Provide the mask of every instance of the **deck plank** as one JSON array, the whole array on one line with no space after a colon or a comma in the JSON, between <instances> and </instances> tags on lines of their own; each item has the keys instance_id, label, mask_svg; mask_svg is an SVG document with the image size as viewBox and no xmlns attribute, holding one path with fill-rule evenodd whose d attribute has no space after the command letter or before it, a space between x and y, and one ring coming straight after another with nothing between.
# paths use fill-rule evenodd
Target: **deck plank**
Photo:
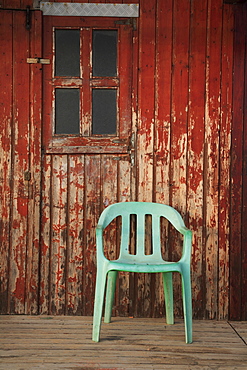
<instances>
[{"instance_id":1,"label":"deck plank","mask_svg":"<svg viewBox=\"0 0 247 370\"><path fill-rule=\"evenodd\" d=\"M68 369L72 370L79 369L89 370L98 369L118 370L137 369L153 370L166 369L178 370L189 369L201 370L216 369L246 369L247 359L247 349L246 342L241 338L246 337L247 329L247 322L230 323L223 321L193 321L194 340L192 344L186 344L184 340L184 328L183 321L178 319L174 326L166 325L165 319L144 319L115 317L111 324L102 324L101 335L101 340L98 344L91 341L92 317L46 316L0 316L0 369L5 370Z\"/></svg>"},{"instance_id":2,"label":"deck plank","mask_svg":"<svg viewBox=\"0 0 247 370\"><path fill-rule=\"evenodd\" d=\"M247 327L246 322L234 321L235 322L230 322L230 324L238 334L245 343L246 345L247 343Z\"/></svg>"}]
</instances>

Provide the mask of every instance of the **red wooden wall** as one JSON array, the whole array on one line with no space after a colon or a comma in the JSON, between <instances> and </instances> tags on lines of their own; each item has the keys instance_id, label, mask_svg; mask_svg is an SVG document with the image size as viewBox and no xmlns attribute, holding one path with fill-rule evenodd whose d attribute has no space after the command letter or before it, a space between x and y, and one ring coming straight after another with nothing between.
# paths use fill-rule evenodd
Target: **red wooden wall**
<instances>
[{"instance_id":1,"label":"red wooden wall","mask_svg":"<svg viewBox=\"0 0 247 370\"><path fill-rule=\"evenodd\" d=\"M42 39L41 26L41 14L36 11L32 18L32 32L25 29L26 15L24 11L4 11L1 14L0 46L1 50L1 135L1 160L1 231L0 235L1 245L1 312L32 313L38 312L39 274L40 222L40 204L41 154L40 150L41 134L41 89L42 83L40 65L27 65L27 59L30 55L39 56L41 52Z\"/></svg>"},{"instance_id":2,"label":"red wooden wall","mask_svg":"<svg viewBox=\"0 0 247 370\"><path fill-rule=\"evenodd\" d=\"M230 220L230 318L240 320L246 320L247 316L247 301L246 297L247 285L247 237L246 233L247 223L247 25L247 2L242 6L237 6L235 10L234 58L234 62L233 69L234 73L233 84L233 108L232 131L231 171L231 197Z\"/></svg>"},{"instance_id":3,"label":"red wooden wall","mask_svg":"<svg viewBox=\"0 0 247 370\"><path fill-rule=\"evenodd\" d=\"M32 6L32 2L4 0L0 14L1 97L0 142L1 271L0 282L0 313L80 314L91 315L93 309L95 274L95 226L102 208L116 201L154 201L172 205L182 214L188 227L193 230L192 279L194 318L225 318L229 317L246 319L246 296L240 292L247 285L244 270L247 261L245 216L246 210L246 169L243 165L246 148L246 87L246 61L243 31L245 23L246 5L223 4L223 0L140 0L140 15L134 35L134 64L138 66L132 73L132 119L130 124L135 142L132 149L136 161L131 161L129 155L117 155L113 153L48 153L41 150L42 130L42 77L44 66L25 63L28 57L42 56L42 16L39 10L32 11L31 30L25 29L26 5ZM120 274L115 307L116 315L159 316L164 314L163 295L159 276ZM179 277L175 277L176 316L182 316L182 309ZM174 259L179 253L179 244L175 244L171 255ZM111 257L117 254L116 248L109 246ZM237 7L236 16L234 26L234 12Z\"/></svg>"}]
</instances>

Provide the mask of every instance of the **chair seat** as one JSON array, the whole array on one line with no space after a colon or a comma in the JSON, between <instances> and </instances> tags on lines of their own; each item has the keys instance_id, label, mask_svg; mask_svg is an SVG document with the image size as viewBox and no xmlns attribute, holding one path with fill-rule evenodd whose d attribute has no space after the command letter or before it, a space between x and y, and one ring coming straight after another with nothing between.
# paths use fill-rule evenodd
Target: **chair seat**
<instances>
[{"instance_id":1,"label":"chair seat","mask_svg":"<svg viewBox=\"0 0 247 370\"><path fill-rule=\"evenodd\" d=\"M151 264L150 263L143 261L140 262L139 260L135 261L136 260L132 259L128 261L119 259L118 260L114 260L110 261L107 262L108 270L113 270L129 272L134 272L153 273L164 272L168 271L177 272L181 272L181 265L177 262L173 262L165 261L161 262L160 260L156 262L155 264L153 259Z\"/></svg>"}]
</instances>

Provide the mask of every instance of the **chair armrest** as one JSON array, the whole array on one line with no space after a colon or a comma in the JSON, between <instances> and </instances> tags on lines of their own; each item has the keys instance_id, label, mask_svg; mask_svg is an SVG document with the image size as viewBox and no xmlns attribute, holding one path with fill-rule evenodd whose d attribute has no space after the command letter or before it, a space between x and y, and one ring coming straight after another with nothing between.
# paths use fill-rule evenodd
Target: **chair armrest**
<instances>
[{"instance_id":1,"label":"chair armrest","mask_svg":"<svg viewBox=\"0 0 247 370\"><path fill-rule=\"evenodd\" d=\"M97 257L97 261L102 260L102 259L107 260L104 254L103 234L103 231L104 229L102 225L98 224L96 227L96 245Z\"/></svg>"},{"instance_id":2,"label":"chair armrest","mask_svg":"<svg viewBox=\"0 0 247 370\"><path fill-rule=\"evenodd\" d=\"M182 262L182 261L190 263L191 258L192 240L192 231L189 229L185 227L183 227L181 232L184 236L183 245L183 251L182 256L180 261Z\"/></svg>"}]
</instances>

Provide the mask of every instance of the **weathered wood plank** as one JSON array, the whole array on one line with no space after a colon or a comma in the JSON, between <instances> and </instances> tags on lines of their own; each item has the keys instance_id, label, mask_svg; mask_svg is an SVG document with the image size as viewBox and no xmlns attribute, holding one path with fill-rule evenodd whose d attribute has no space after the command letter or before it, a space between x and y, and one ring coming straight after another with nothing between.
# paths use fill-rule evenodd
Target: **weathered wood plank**
<instances>
[{"instance_id":1,"label":"weathered wood plank","mask_svg":"<svg viewBox=\"0 0 247 370\"><path fill-rule=\"evenodd\" d=\"M1 219L0 234L0 243L1 247L0 254L1 261L0 272L1 280L0 289L0 300L2 303L0 306L0 313L9 313L9 297L10 293L8 285L9 281L9 245L11 205L11 143L13 119L12 118L12 65L13 61L12 50L13 41L12 36L12 12L0 11L0 25L1 29L0 36L1 73L0 86L0 91L5 92L1 103L0 118L0 198Z\"/></svg>"},{"instance_id":2,"label":"weathered wood plank","mask_svg":"<svg viewBox=\"0 0 247 370\"><path fill-rule=\"evenodd\" d=\"M188 55L189 45L190 13L190 2L186 0L178 1L174 1L173 8L173 39L172 62L172 74L171 91L172 95L171 108L171 154L170 159L171 163L170 182L171 193L170 198L171 205L181 213L183 218L186 211L187 172L187 130L188 108L188 65L189 59ZM174 294L175 298L174 302L174 306L176 314L182 316L181 293L180 277L174 273ZM171 260L178 260L178 256L181 255L181 243L179 243L174 233L171 232L169 238L169 245L172 245L172 252L170 255Z\"/></svg>"},{"instance_id":3,"label":"weathered wood plank","mask_svg":"<svg viewBox=\"0 0 247 370\"><path fill-rule=\"evenodd\" d=\"M243 186L243 175L242 171L243 161L243 151L244 123L243 119L244 109L244 84L245 48L245 32L242 30L245 29L243 15L243 10L242 6L235 9L235 26L236 28L234 38L233 73L233 110L234 114L232 118L232 139L231 162L231 208L230 213L231 217L230 222L231 229L230 238L230 275L230 319L236 320L240 320L242 315L241 302L239 298L239 288L242 284L242 226L243 222L242 207L243 196L242 192Z\"/></svg>"},{"instance_id":4,"label":"weathered wood plank","mask_svg":"<svg viewBox=\"0 0 247 370\"><path fill-rule=\"evenodd\" d=\"M11 312L20 314L26 311L25 303L26 267L27 221L28 209L29 187L29 182L25 176L29 169L29 157L28 153L29 143L29 127L28 123L29 111L29 82L29 69L26 60L29 55L29 34L25 27L25 16L24 12L14 12L13 15L13 121L14 123L12 141L13 160L12 167L12 192L13 196L12 205L11 234L10 245L10 268L9 275L10 277L9 286L11 297L10 306L11 304Z\"/></svg>"},{"instance_id":5,"label":"weathered wood plank","mask_svg":"<svg viewBox=\"0 0 247 370\"><path fill-rule=\"evenodd\" d=\"M155 159L154 163L155 169L154 173L155 179L155 189L154 200L161 203L168 204L170 203L169 194L170 196L170 184L169 180L170 176L170 151L171 129L170 125L171 119L171 90L167 87L171 85L172 39L172 1L167 1L157 0L156 23L157 30L156 35L156 59L155 96L155 123L154 138L155 142L154 149Z\"/></svg>"},{"instance_id":6,"label":"weathered wood plank","mask_svg":"<svg viewBox=\"0 0 247 370\"><path fill-rule=\"evenodd\" d=\"M17 9L15 10L21 9L25 10L27 6L33 7L33 1L31 0L2 0L1 3L1 7L5 9Z\"/></svg>"},{"instance_id":7,"label":"weathered wood plank","mask_svg":"<svg viewBox=\"0 0 247 370\"><path fill-rule=\"evenodd\" d=\"M68 177L69 175L68 194L68 236L67 269L67 274L66 278L67 282L67 293L66 312L69 314L79 314L82 312L83 292L83 265L84 261L83 257L84 237L84 226L85 208L84 204L85 190L85 182L84 173L85 169L84 162L84 155L80 156L70 156L69 160Z\"/></svg>"},{"instance_id":8,"label":"weathered wood plank","mask_svg":"<svg viewBox=\"0 0 247 370\"><path fill-rule=\"evenodd\" d=\"M123 160L118 161L118 200L122 202L131 200L133 191L132 186L132 174L133 176L132 169L130 159ZM131 313L129 312L130 298L130 273L119 273L119 288L117 306L118 304L118 315L123 316L127 316ZM117 241L120 242L120 240Z\"/></svg>"},{"instance_id":9,"label":"weathered wood plank","mask_svg":"<svg viewBox=\"0 0 247 370\"><path fill-rule=\"evenodd\" d=\"M65 305L67 290L67 283L66 279L67 271L67 249L68 227L68 184L68 163L67 156L52 156L52 185L51 194L52 198L51 221L51 242L50 246L51 250L50 261L50 281L51 303L51 313L56 314L64 314L66 310Z\"/></svg>"},{"instance_id":10,"label":"weathered wood plank","mask_svg":"<svg viewBox=\"0 0 247 370\"><path fill-rule=\"evenodd\" d=\"M137 148L137 183L138 187L137 198L138 201L152 201L153 197L153 167L154 123L155 99L155 79L154 81L155 67L154 63L155 57L155 22L156 2L152 0L142 2L140 9L141 14L139 26L139 79L138 100L139 104L138 108L138 125ZM136 299L136 306L135 308L140 316L147 315L150 313L151 305L150 306L151 282L150 277L145 275L138 275L136 281L138 285Z\"/></svg>"},{"instance_id":11,"label":"weathered wood plank","mask_svg":"<svg viewBox=\"0 0 247 370\"><path fill-rule=\"evenodd\" d=\"M230 324L234 329L239 336L245 343L247 346L247 328L246 323L245 321L240 322L234 321L232 322L230 322Z\"/></svg>"},{"instance_id":12,"label":"weathered wood plank","mask_svg":"<svg viewBox=\"0 0 247 370\"><path fill-rule=\"evenodd\" d=\"M170 148L171 134L171 89L167 87L171 85L172 53L172 9L173 11L172 1L167 1L157 1L156 18L156 55L155 64L156 68L155 85L155 114L154 137L154 160L153 165L155 169L154 174L154 201L170 205L170 156L171 152ZM152 305L152 316L159 316L164 314L164 300L162 275L153 275L152 288L153 295L151 299L157 303ZM161 239L161 244L164 257L168 259L167 236L168 230L167 223L162 221Z\"/></svg>"},{"instance_id":13,"label":"weathered wood plank","mask_svg":"<svg viewBox=\"0 0 247 370\"><path fill-rule=\"evenodd\" d=\"M233 329L227 322L213 321L194 321L194 342L187 346L184 340L184 324L181 320L174 325L165 325L163 319L146 319L114 318L111 324L102 324L102 339L98 344L91 341L92 317L59 317L43 316L37 317L31 316L1 316L0 327L2 335L0 339L1 346L0 355L1 361L0 370L10 366L12 370L24 368L28 369L34 367L38 369L47 368L52 369L73 367L77 368L137 369L162 369L166 368L178 370L192 368L245 369L247 358L246 346L237 331L242 332L247 330L247 323L233 323L238 328Z\"/></svg>"},{"instance_id":14,"label":"weathered wood plank","mask_svg":"<svg viewBox=\"0 0 247 370\"><path fill-rule=\"evenodd\" d=\"M243 102L244 110L244 126L243 149L243 192L242 211L243 215L242 230L242 297L241 308L242 312L241 317L242 321L247 319L247 297L245 293L243 293L247 291L247 231L246 233L247 227L247 54L247 31L245 26L245 43L243 46L245 49L245 62L244 71L245 75L244 82L245 80L244 87L244 104ZM243 24L247 25L247 4L244 5L243 20Z\"/></svg>"},{"instance_id":15,"label":"weathered wood plank","mask_svg":"<svg viewBox=\"0 0 247 370\"><path fill-rule=\"evenodd\" d=\"M102 201L103 210L104 209L111 204L118 202L118 190L119 192L118 183L119 176L118 167L118 157L115 157L103 155L101 158L101 177L102 195L101 193ZM119 233L120 233L118 229L120 225L120 220L115 220L109 225L105 231L104 236L104 252L106 257L111 260L116 260L119 256ZM118 311L118 296L119 286L120 285L116 284L115 301L116 303L114 308L113 306L113 315L116 314L116 305Z\"/></svg>"},{"instance_id":16,"label":"weathered wood plank","mask_svg":"<svg viewBox=\"0 0 247 370\"><path fill-rule=\"evenodd\" d=\"M191 11L190 37L189 64L189 97L188 120L188 191L187 200L188 226L193 232L192 269L193 312L195 317L202 314L204 294L205 276L205 265L203 257L203 248L204 242L203 227L204 223L203 204L203 194L204 180L203 176L204 164L204 137L205 123L204 118L205 96L205 72L206 50L206 29L207 11L205 7L205 1L192 2ZM196 26L200 24L200 28ZM193 31L197 28L197 32Z\"/></svg>"},{"instance_id":17,"label":"weathered wood plank","mask_svg":"<svg viewBox=\"0 0 247 370\"><path fill-rule=\"evenodd\" d=\"M93 156L87 156L85 160L85 207L86 211L84 223L85 241L83 252L84 256L84 260L83 281L84 281L83 292L84 299L83 306L83 311L85 315L91 315L93 311L94 296L96 273L96 253L95 230L98 220L99 215L101 210L100 195L102 191L101 174L101 155L95 155Z\"/></svg>"},{"instance_id":18,"label":"weathered wood plank","mask_svg":"<svg viewBox=\"0 0 247 370\"><path fill-rule=\"evenodd\" d=\"M228 317L229 303L229 275L230 221L229 215L230 213L230 165L231 131L232 117L231 113L232 107L232 87L233 49L233 8L229 5L224 5L223 12L222 48L221 98L220 146L220 162L219 217L219 279L218 292L219 296L218 317L220 319L225 319Z\"/></svg>"},{"instance_id":19,"label":"weathered wood plank","mask_svg":"<svg viewBox=\"0 0 247 370\"><path fill-rule=\"evenodd\" d=\"M143 1L140 11L141 13L139 27L139 82L138 101L139 105L138 118L137 154L138 158L138 201L152 201L153 189L153 171L152 167L153 159L153 147L154 111L155 107L154 78L155 68L154 64L155 54L155 11L156 5L154 0Z\"/></svg>"},{"instance_id":20,"label":"weathered wood plank","mask_svg":"<svg viewBox=\"0 0 247 370\"><path fill-rule=\"evenodd\" d=\"M207 50L206 73L206 92L205 115L205 159L204 174L205 230L205 253L206 267L205 271L206 277L205 285L206 285L205 299L206 307L206 315L211 319L217 317L218 299L217 283L218 277L218 252L218 208L219 186L219 137L218 133L220 114L220 79L221 49L217 46L221 44L222 30L222 20L221 16L222 12L220 1L213 2L209 1L208 6L207 33Z\"/></svg>"},{"instance_id":21,"label":"weathered wood plank","mask_svg":"<svg viewBox=\"0 0 247 370\"><path fill-rule=\"evenodd\" d=\"M42 70L38 64L32 64L30 68L30 140L29 165L30 169L29 192L28 217L27 219L28 227L28 233L27 252L28 256L27 261L26 286L26 299L27 303L26 308L26 313L38 313L38 306L39 300L38 296L39 288L39 277L38 273L39 269L40 225L41 188L41 126L42 92L40 88L42 84ZM42 16L40 12L32 12L32 32L30 35L30 54L34 57L39 57L42 53Z\"/></svg>"},{"instance_id":22,"label":"weathered wood plank","mask_svg":"<svg viewBox=\"0 0 247 370\"><path fill-rule=\"evenodd\" d=\"M40 258L40 286L39 309L39 313L44 314L51 313L50 300L50 275L51 237L51 219L50 215L52 198L51 197L51 177L52 171L51 160L51 156L47 155L43 157L42 166L42 205L41 212L42 210L41 223L41 235Z\"/></svg>"},{"instance_id":23,"label":"weathered wood plank","mask_svg":"<svg viewBox=\"0 0 247 370\"><path fill-rule=\"evenodd\" d=\"M21 0L4 0L3 3L3 7L6 8L17 8L17 9L21 7Z\"/></svg>"}]
</instances>

